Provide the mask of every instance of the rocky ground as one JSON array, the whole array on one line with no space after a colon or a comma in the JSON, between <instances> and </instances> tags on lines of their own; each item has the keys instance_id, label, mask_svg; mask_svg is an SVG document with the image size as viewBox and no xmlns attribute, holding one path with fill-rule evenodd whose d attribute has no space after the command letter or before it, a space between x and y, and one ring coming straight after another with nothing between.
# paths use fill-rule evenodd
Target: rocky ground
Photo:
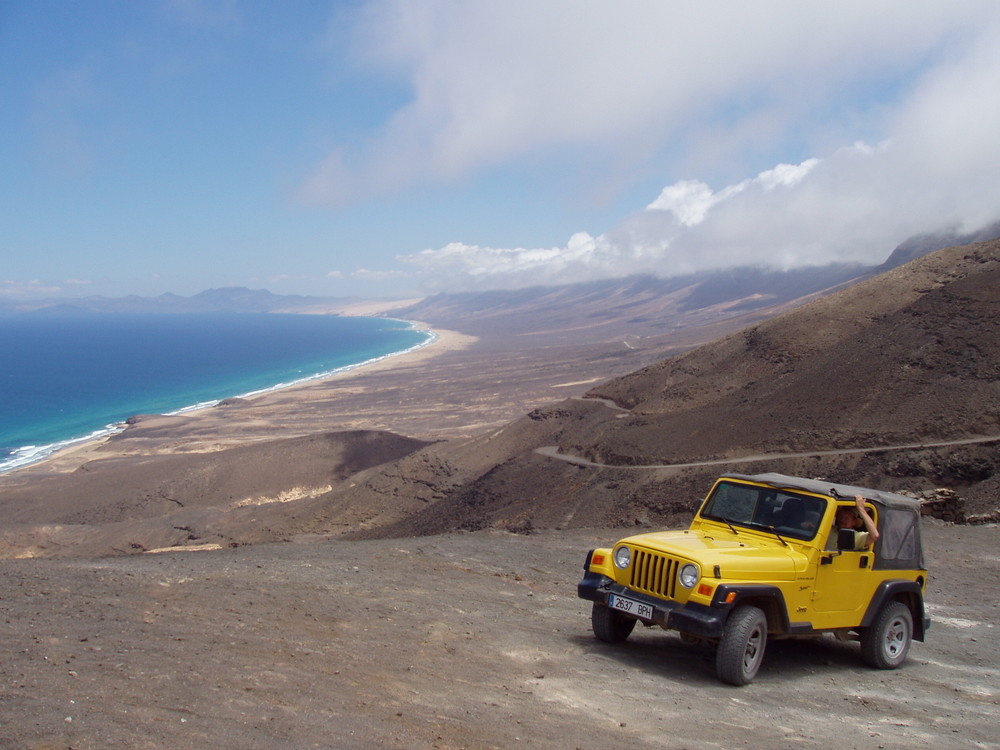
<instances>
[{"instance_id":1,"label":"rocky ground","mask_svg":"<svg viewBox=\"0 0 1000 750\"><path fill-rule=\"evenodd\" d=\"M997 638L998 525L957 526L926 520L931 632L900 670L880 673L862 666L856 644L833 641L772 643L757 682L739 690L717 682L710 648L686 646L674 635L644 629L620 647L601 644L590 634L589 605L574 595L585 552L628 532L686 520L718 471L775 471L896 490L953 489L983 519L996 512L1000 475L997 319L1000 242L950 251L887 274L881 287L860 287L662 364L651 364L698 343L694 333L568 344L568 331L477 340L473 329L385 367L179 417L142 417L123 434L0 479L0 748L426 748L709 748L713 747L998 748L1000 653ZM878 446L985 437L991 442L902 451ZM591 462L577 465L536 452L547 445ZM869 448L868 452L820 457L815 450ZM666 468L659 465L707 460L732 463ZM697 334L713 339L725 332L708 326Z\"/></svg>"},{"instance_id":2,"label":"rocky ground","mask_svg":"<svg viewBox=\"0 0 1000 750\"><path fill-rule=\"evenodd\" d=\"M0 747L97 749L207 747L272 750L284 748L711 748L715 747L998 748L1000 649L996 635L1000 529L995 525L964 527L929 521L923 526L929 566L928 605L934 621L926 643L914 643L908 661L897 671L874 671L862 665L856 644L833 640L772 642L758 681L742 689L716 681L712 652L659 630L641 630L619 647L599 643L590 633L589 604L574 595L586 549L612 542L619 532L599 529L516 535L493 531L391 540L290 543L97 559L5 560L0 568Z\"/></svg>"}]
</instances>

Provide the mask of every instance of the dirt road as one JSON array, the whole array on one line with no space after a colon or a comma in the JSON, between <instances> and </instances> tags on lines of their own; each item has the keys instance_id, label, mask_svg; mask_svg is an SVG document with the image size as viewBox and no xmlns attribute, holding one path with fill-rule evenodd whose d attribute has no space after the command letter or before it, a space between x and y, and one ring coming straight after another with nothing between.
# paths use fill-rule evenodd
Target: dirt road
<instances>
[{"instance_id":1,"label":"dirt road","mask_svg":"<svg viewBox=\"0 0 1000 750\"><path fill-rule=\"evenodd\" d=\"M933 448L1000 443L1000 436L994 435L954 440L870 447L864 448L833 449L799 452L771 453L737 457L730 457L690 462L638 465L627 464L615 465L594 462L583 457L560 452L559 446L545 446L535 449L535 453L576 465L594 468L604 468L634 470L678 469L706 467L711 466L724 466L792 458L803 458L871 454L899 451L925 450Z\"/></svg>"},{"instance_id":2,"label":"dirt road","mask_svg":"<svg viewBox=\"0 0 1000 750\"><path fill-rule=\"evenodd\" d=\"M365 542L311 540L207 552L186 552L99 559L0 560L0 748L267 748L731 748L735 747L940 748L1000 748L1000 650L997 633L998 527L955 527L932 521L923 528L931 572L928 599L934 621L927 642L914 644L908 662L899 671L877 672L862 665L856 644L820 641L771 643L758 681L745 688L730 688L715 680L711 649L686 646L673 634L643 629L619 647L598 643L589 630L589 605L574 594L586 549L622 536L618 530L556 531L524 536L486 532Z\"/></svg>"}]
</instances>

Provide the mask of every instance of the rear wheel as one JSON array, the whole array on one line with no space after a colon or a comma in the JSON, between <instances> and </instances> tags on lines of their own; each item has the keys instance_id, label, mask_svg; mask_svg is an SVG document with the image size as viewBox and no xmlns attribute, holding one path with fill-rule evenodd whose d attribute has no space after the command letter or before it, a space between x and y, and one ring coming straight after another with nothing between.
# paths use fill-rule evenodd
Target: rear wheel
<instances>
[{"instance_id":1,"label":"rear wheel","mask_svg":"<svg viewBox=\"0 0 1000 750\"><path fill-rule=\"evenodd\" d=\"M727 622L716 655L716 668L719 679L729 684L740 686L750 683L756 675L762 662L767 640L767 623L765 613L757 607L745 605L734 610Z\"/></svg>"},{"instance_id":2,"label":"rear wheel","mask_svg":"<svg viewBox=\"0 0 1000 750\"><path fill-rule=\"evenodd\" d=\"M861 652L863 660L870 666L881 669L896 669L905 659L912 641L913 627L912 614L906 605L898 601L892 601L883 608L874 624L861 632Z\"/></svg>"},{"instance_id":3,"label":"rear wheel","mask_svg":"<svg viewBox=\"0 0 1000 750\"><path fill-rule=\"evenodd\" d=\"M635 626L636 620L620 614L606 605L594 601L592 611L592 628L596 638L609 643L618 643L626 640L631 633Z\"/></svg>"}]
</instances>

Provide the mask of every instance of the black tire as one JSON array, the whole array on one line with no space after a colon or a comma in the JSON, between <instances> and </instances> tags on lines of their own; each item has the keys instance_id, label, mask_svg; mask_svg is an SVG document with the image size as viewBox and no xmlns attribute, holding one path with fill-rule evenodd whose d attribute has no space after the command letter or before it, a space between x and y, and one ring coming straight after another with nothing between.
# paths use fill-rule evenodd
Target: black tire
<instances>
[{"instance_id":1,"label":"black tire","mask_svg":"<svg viewBox=\"0 0 1000 750\"><path fill-rule=\"evenodd\" d=\"M756 606L743 605L735 609L728 620L718 646L716 657L716 668L719 679L729 684L739 686L745 685L753 681L762 663L767 640L767 621L764 612Z\"/></svg>"},{"instance_id":2,"label":"black tire","mask_svg":"<svg viewBox=\"0 0 1000 750\"><path fill-rule=\"evenodd\" d=\"M635 626L636 622L634 618L628 617L617 612L605 605L594 601L592 611L592 628L596 638L609 643L620 643L628 638Z\"/></svg>"},{"instance_id":3,"label":"black tire","mask_svg":"<svg viewBox=\"0 0 1000 750\"><path fill-rule=\"evenodd\" d=\"M862 658L869 666L880 669L894 669L900 666L906 657L912 641L913 631L912 613L906 605L898 601L892 601L884 607L873 625L862 630L860 641Z\"/></svg>"}]
</instances>

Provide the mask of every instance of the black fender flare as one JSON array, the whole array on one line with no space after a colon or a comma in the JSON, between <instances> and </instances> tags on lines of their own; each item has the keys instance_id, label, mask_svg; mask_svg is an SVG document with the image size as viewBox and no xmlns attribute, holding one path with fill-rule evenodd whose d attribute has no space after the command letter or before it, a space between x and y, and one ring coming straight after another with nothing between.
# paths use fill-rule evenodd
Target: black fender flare
<instances>
[{"instance_id":1,"label":"black fender flare","mask_svg":"<svg viewBox=\"0 0 1000 750\"><path fill-rule=\"evenodd\" d=\"M923 594L923 586L916 581L901 579L885 580L878 586L866 611L861 623L862 628L869 627L873 625L880 612L887 603L894 600L899 600L908 606L912 615L914 631L913 638L918 641L924 641L926 632L930 625L930 618L926 615Z\"/></svg>"},{"instance_id":2,"label":"black fender flare","mask_svg":"<svg viewBox=\"0 0 1000 750\"><path fill-rule=\"evenodd\" d=\"M792 629L788 615L786 603L782 591L776 586L764 584L730 584L722 583L716 589L711 604L711 608L727 610L727 614L741 604L750 603L763 609L768 619L768 627L771 632L789 633Z\"/></svg>"}]
</instances>

